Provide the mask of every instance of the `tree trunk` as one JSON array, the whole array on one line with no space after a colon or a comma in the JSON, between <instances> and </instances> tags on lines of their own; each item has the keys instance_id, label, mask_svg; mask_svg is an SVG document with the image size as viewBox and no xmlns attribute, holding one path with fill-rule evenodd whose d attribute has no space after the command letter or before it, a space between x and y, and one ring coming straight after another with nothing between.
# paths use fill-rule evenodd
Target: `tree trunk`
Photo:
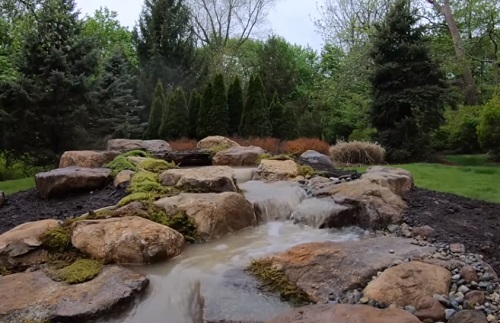
<instances>
[{"instance_id":1,"label":"tree trunk","mask_svg":"<svg viewBox=\"0 0 500 323\"><path fill-rule=\"evenodd\" d=\"M437 0L426 0L433 5L435 10L442 14L444 17L452 38L455 54L462 67L463 87L466 105L478 105L478 100L477 91L474 78L473 79L472 70L464 50L462 39L450 6L449 0L444 0L442 5L437 2Z\"/></svg>"}]
</instances>

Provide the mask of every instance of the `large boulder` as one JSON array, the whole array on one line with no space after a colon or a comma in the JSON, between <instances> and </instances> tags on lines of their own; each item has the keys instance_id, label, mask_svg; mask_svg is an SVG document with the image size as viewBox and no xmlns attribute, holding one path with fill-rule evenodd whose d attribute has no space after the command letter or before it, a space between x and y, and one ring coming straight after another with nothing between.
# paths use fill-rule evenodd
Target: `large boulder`
<instances>
[{"instance_id":1,"label":"large boulder","mask_svg":"<svg viewBox=\"0 0 500 323\"><path fill-rule=\"evenodd\" d=\"M62 155L60 159L59 168L69 167L71 166L91 168L98 168L103 166L107 163L111 162L115 157L119 155L119 152L113 151L94 151L88 150L86 151L67 151Z\"/></svg>"},{"instance_id":2,"label":"large boulder","mask_svg":"<svg viewBox=\"0 0 500 323\"><path fill-rule=\"evenodd\" d=\"M335 168L333 163L330 157L314 150L307 150L299 157L298 162L300 164L309 166L318 171L324 171L328 172Z\"/></svg>"},{"instance_id":3,"label":"large boulder","mask_svg":"<svg viewBox=\"0 0 500 323\"><path fill-rule=\"evenodd\" d=\"M204 149L209 150L215 148L228 148L241 146L239 144L234 141L222 136L209 136L197 142L197 148L200 149Z\"/></svg>"},{"instance_id":4,"label":"large boulder","mask_svg":"<svg viewBox=\"0 0 500 323\"><path fill-rule=\"evenodd\" d=\"M386 270L374 280L368 284L364 290L364 296L377 301L386 305L395 304L402 307L409 305L415 307L417 311L415 314L421 319L445 320L445 310L437 300L432 299L433 294L448 295L450 287L451 277L451 273L446 269L438 266L416 261L411 262L404 263Z\"/></svg>"},{"instance_id":5,"label":"large boulder","mask_svg":"<svg viewBox=\"0 0 500 323\"><path fill-rule=\"evenodd\" d=\"M337 228L355 225L357 225L356 209L352 207L341 205L335 202L335 200L331 198L310 198L302 201L293 212L290 219L295 223L305 224L317 228Z\"/></svg>"},{"instance_id":6,"label":"large boulder","mask_svg":"<svg viewBox=\"0 0 500 323\"><path fill-rule=\"evenodd\" d=\"M166 153L163 159L169 162L173 162L177 165L181 167L186 166L207 166L212 165L212 155L209 151L197 150L189 150L185 151L174 151Z\"/></svg>"},{"instance_id":7,"label":"large boulder","mask_svg":"<svg viewBox=\"0 0 500 323\"><path fill-rule=\"evenodd\" d=\"M316 304L292 309L267 322L268 323L420 323L419 319L408 312L403 310L390 308L386 309L379 309L369 306L364 305L330 304Z\"/></svg>"},{"instance_id":8,"label":"large boulder","mask_svg":"<svg viewBox=\"0 0 500 323\"><path fill-rule=\"evenodd\" d=\"M65 283L54 281L41 271L18 273L0 277L0 293L2 300L0 304L0 321L6 323L31 322L80 322L88 320L111 311L116 307L130 301L137 295L144 292L150 281L142 275L118 266L106 266L97 277L90 281L75 285L69 285Z\"/></svg>"},{"instance_id":9,"label":"large boulder","mask_svg":"<svg viewBox=\"0 0 500 323\"><path fill-rule=\"evenodd\" d=\"M210 166L209 167L186 169L171 169L164 172L160 175L160 181L163 185L176 187L185 190L197 192L237 192L238 190L235 183L233 171L229 166Z\"/></svg>"},{"instance_id":10,"label":"large boulder","mask_svg":"<svg viewBox=\"0 0 500 323\"><path fill-rule=\"evenodd\" d=\"M320 303L328 301L333 298L342 297L346 291L364 286L378 272L388 267L396 261L403 261L407 258L421 256L426 256L433 252L436 248L416 246L408 239L387 236L363 239L359 241L309 243L297 245L286 251L260 260L273 268L282 270L291 282L306 293L312 301Z\"/></svg>"},{"instance_id":11,"label":"large boulder","mask_svg":"<svg viewBox=\"0 0 500 323\"><path fill-rule=\"evenodd\" d=\"M181 253L185 241L183 236L178 232L168 227L140 217L132 216L118 218L113 218L102 220L84 220L75 222L73 228L72 239L71 239L73 246L95 259L102 260L107 263L133 263L138 264L158 262L178 255Z\"/></svg>"},{"instance_id":12,"label":"large boulder","mask_svg":"<svg viewBox=\"0 0 500 323\"><path fill-rule=\"evenodd\" d=\"M255 171L253 179L256 180L262 180L275 181L286 180L291 179L299 175L298 170L298 166L294 161L290 160L265 160L267 159L261 161L256 171Z\"/></svg>"},{"instance_id":13,"label":"large boulder","mask_svg":"<svg viewBox=\"0 0 500 323\"><path fill-rule=\"evenodd\" d=\"M390 189L394 193L400 196L403 196L410 191L414 184L413 178L410 172L406 170L399 168L394 168L379 166L372 166L367 169L366 173L361 176L361 178Z\"/></svg>"},{"instance_id":14,"label":"large boulder","mask_svg":"<svg viewBox=\"0 0 500 323\"><path fill-rule=\"evenodd\" d=\"M5 255L9 257L16 257L27 253L32 250L36 249L42 245L42 235L49 229L59 226L59 220L50 219L37 221L24 223L0 235L0 256Z\"/></svg>"},{"instance_id":15,"label":"large boulder","mask_svg":"<svg viewBox=\"0 0 500 323\"><path fill-rule=\"evenodd\" d=\"M45 199L84 190L90 191L90 190L102 188L112 181L112 172L110 169L102 168L90 168L74 167L69 167L56 169L46 172L36 174L35 178L36 188L40 197Z\"/></svg>"},{"instance_id":16,"label":"large boulder","mask_svg":"<svg viewBox=\"0 0 500 323\"><path fill-rule=\"evenodd\" d=\"M355 208L357 211L357 222L359 226L376 230L384 228L390 224L399 224L402 220L402 214L406 206L405 202L397 195L393 193L390 189L366 180L355 180L355 181L344 183L338 185L330 186L315 192L316 197L324 197L329 196L334 198L337 203L343 205Z\"/></svg>"},{"instance_id":17,"label":"large boulder","mask_svg":"<svg viewBox=\"0 0 500 323\"><path fill-rule=\"evenodd\" d=\"M211 193L184 193L174 196L161 199L155 202L156 205L162 207L169 214L175 214L179 212L185 212L188 217L193 220L197 228L198 237L203 240L207 240L216 239L225 235L256 224L256 217L250 205L241 194L231 192L219 193L221 194Z\"/></svg>"},{"instance_id":18,"label":"large boulder","mask_svg":"<svg viewBox=\"0 0 500 323\"><path fill-rule=\"evenodd\" d=\"M107 143L107 151L117 151L121 153L134 150L143 150L149 152L156 157L162 157L169 152L173 150L167 141L161 140L145 140L123 139L110 139Z\"/></svg>"},{"instance_id":19,"label":"large boulder","mask_svg":"<svg viewBox=\"0 0 500 323\"><path fill-rule=\"evenodd\" d=\"M254 146L240 147L233 147L216 153L213 158L213 165L239 166L256 166L258 163L260 155L264 154L266 151L259 147Z\"/></svg>"}]
</instances>

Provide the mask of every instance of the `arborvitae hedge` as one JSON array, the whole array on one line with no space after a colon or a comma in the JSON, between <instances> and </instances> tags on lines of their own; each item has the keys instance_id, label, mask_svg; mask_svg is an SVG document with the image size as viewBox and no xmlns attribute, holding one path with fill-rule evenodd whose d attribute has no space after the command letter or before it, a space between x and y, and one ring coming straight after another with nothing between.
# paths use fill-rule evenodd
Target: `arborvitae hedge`
<instances>
[{"instance_id":1,"label":"arborvitae hedge","mask_svg":"<svg viewBox=\"0 0 500 323\"><path fill-rule=\"evenodd\" d=\"M181 87L177 87L168 97L167 109L164 112L159 133L161 138L167 140L180 138L189 136L190 124L188 107L184 91Z\"/></svg>"},{"instance_id":2,"label":"arborvitae hedge","mask_svg":"<svg viewBox=\"0 0 500 323\"><path fill-rule=\"evenodd\" d=\"M271 136L272 132L271 125L269 118L270 117L269 110L266 104L266 101L264 97L264 87L261 78L257 75L253 75L250 80L245 102L245 103L240 130L240 135L247 137L266 137Z\"/></svg>"},{"instance_id":3,"label":"arborvitae hedge","mask_svg":"<svg viewBox=\"0 0 500 323\"><path fill-rule=\"evenodd\" d=\"M196 138L197 131L198 117L199 112L201 104L202 98L201 94L196 90L192 90L189 100L189 104L190 126L190 137L192 138Z\"/></svg>"},{"instance_id":4,"label":"arborvitae hedge","mask_svg":"<svg viewBox=\"0 0 500 323\"><path fill-rule=\"evenodd\" d=\"M243 94L240 77L236 76L230 86L227 95L228 99L229 119L229 123L228 130L230 135L238 134L239 127L241 123L241 118L243 111L244 105Z\"/></svg>"},{"instance_id":5,"label":"arborvitae hedge","mask_svg":"<svg viewBox=\"0 0 500 323\"><path fill-rule=\"evenodd\" d=\"M144 134L145 139L159 139L159 132L162 120L163 113L166 108L164 92L162 83L159 80L156 85L154 95L153 102L152 106L150 110L150 115L147 128Z\"/></svg>"},{"instance_id":6,"label":"arborvitae hedge","mask_svg":"<svg viewBox=\"0 0 500 323\"><path fill-rule=\"evenodd\" d=\"M283 106L280 101L277 92L275 92L271 103L269 108L270 112L270 120L272 128L272 136L275 138L281 138L281 127L283 116Z\"/></svg>"}]
</instances>

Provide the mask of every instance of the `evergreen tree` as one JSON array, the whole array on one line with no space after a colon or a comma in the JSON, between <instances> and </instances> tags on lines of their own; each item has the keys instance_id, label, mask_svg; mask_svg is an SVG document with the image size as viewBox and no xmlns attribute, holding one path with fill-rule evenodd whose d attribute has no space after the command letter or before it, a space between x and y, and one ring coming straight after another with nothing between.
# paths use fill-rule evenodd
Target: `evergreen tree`
<instances>
[{"instance_id":1,"label":"evergreen tree","mask_svg":"<svg viewBox=\"0 0 500 323\"><path fill-rule=\"evenodd\" d=\"M197 138L200 139L211 135L210 130L211 132L211 126L207 117L210 113L213 102L212 91L213 93L213 86L211 82L208 82L205 86L198 115L197 124Z\"/></svg>"},{"instance_id":2,"label":"evergreen tree","mask_svg":"<svg viewBox=\"0 0 500 323\"><path fill-rule=\"evenodd\" d=\"M1 105L12 122L1 124L8 136L2 139L0 150L14 151L19 155L30 154L36 164L56 163L59 154L67 150L77 149L78 145L90 139L86 130L98 120L99 112L92 109L90 81L96 71L98 55L94 40L83 36L81 23L73 0L64 0L52 1L48 0L35 7L32 14L36 16L36 28L29 28L24 34L16 61L16 67L19 78L11 79L2 85L0 92Z\"/></svg>"},{"instance_id":3,"label":"evergreen tree","mask_svg":"<svg viewBox=\"0 0 500 323\"><path fill-rule=\"evenodd\" d=\"M260 76L256 75L252 75L250 79L244 107L240 129L240 135L247 137L269 137L272 133L271 124L269 119L270 115L264 96L264 87Z\"/></svg>"},{"instance_id":4,"label":"evergreen tree","mask_svg":"<svg viewBox=\"0 0 500 323\"><path fill-rule=\"evenodd\" d=\"M371 79L373 90L373 97L370 114L371 123L377 131L374 138L386 148L388 153L388 159L394 161L404 161L420 157L424 154L428 143L429 134L442 123L442 115L447 95L447 88L444 75L440 70L438 65L431 59L428 45L423 33L423 26L418 26L415 12L410 11L408 1L399 0L391 9L382 24L376 26L376 31L373 39L374 45L370 54L375 64L375 69Z\"/></svg>"},{"instance_id":5,"label":"evergreen tree","mask_svg":"<svg viewBox=\"0 0 500 323\"><path fill-rule=\"evenodd\" d=\"M283 116L283 106L280 101L277 92L275 92L271 103L269 108L270 112L270 120L272 128L272 136L275 138L281 138L281 128Z\"/></svg>"},{"instance_id":6,"label":"evergreen tree","mask_svg":"<svg viewBox=\"0 0 500 323\"><path fill-rule=\"evenodd\" d=\"M286 105L283 109L283 115L279 130L279 138L283 140L291 140L295 139L299 137L299 131L298 126L297 117L292 106Z\"/></svg>"},{"instance_id":7,"label":"evergreen tree","mask_svg":"<svg viewBox=\"0 0 500 323\"><path fill-rule=\"evenodd\" d=\"M150 115L147 127L143 137L146 139L159 139L159 132L161 124L164 111L167 109L165 96L162 83L158 81L155 88L154 97L151 109L150 110Z\"/></svg>"},{"instance_id":8,"label":"evergreen tree","mask_svg":"<svg viewBox=\"0 0 500 323\"><path fill-rule=\"evenodd\" d=\"M177 139L185 137L188 137L190 128L189 115L185 93L181 87L178 87L169 95L168 100L167 107L164 111L162 119L162 123L159 132L161 138L166 140Z\"/></svg>"},{"instance_id":9,"label":"evergreen tree","mask_svg":"<svg viewBox=\"0 0 500 323\"><path fill-rule=\"evenodd\" d=\"M228 90L228 94L227 95L228 99L229 119L229 125L228 130L230 135L233 135L237 133L241 122L241 118L243 110L243 93L240 78L236 75Z\"/></svg>"},{"instance_id":10,"label":"evergreen tree","mask_svg":"<svg viewBox=\"0 0 500 323\"><path fill-rule=\"evenodd\" d=\"M306 109L299 118L298 123L299 133L301 137L312 138L321 138L321 124L317 113L314 113Z\"/></svg>"},{"instance_id":11,"label":"evergreen tree","mask_svg":"<svg viewBox=\"0 0 500 323\"><path fill-rule=\"evenodd\" d=\"M191 93L189 100L189 105L190 127L190 138L196 138L197 136L197 132L198 116L200 109L202 99L201 94L196 90L192 90Z\"/></svg>"},{"instance_id":12,"label":"evergreen tree","mask_svg":"<svg viewBox=\"0 0 500 323\"><path fill-rule=\"evenodd\" d=\"M229 113L228 108L228 103L225 84L223 75L219 73L215 76L213 84L213 90L212 103L211 110L208 117L212 126L211 131L211 135L215 135L228 136Z\"/></svg>"},{"instance_id":13,"label":"evergreen tree","mask_svg":"<svg viewBox=\"0 0 500 323\"><path fill-rule=\"evenodd\" d=\"M140 112L144 107L139 105L139 101L133 96L133 88L134 76L132 72L130 64L127 60L124 53L120 48L116 48L104 64L102 75L97 84L97 102L100 113L100 118L97 131L101 137L109 136L127 138L139 138L142 134L144 130L143 125L140 120Z\"/></svg>"}]
</instances>

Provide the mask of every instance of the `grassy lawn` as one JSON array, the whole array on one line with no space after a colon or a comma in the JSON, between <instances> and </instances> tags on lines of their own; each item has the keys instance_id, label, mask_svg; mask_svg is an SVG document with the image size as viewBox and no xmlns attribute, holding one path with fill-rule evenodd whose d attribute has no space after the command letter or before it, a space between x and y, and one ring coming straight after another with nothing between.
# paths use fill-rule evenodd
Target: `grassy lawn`
<instances>
[{"instance_id":1,"label":"grassy lawn","mask_svg":"<svg viewBox=\"0 0 500 323\"><path fill-rule=\"evenodd\" d=\"M35 184L34 177L30 177L21 179L16 180L2 181L0 183L0 191L2 191L6 194L8 195L17 192L29 189L35 187Z\"/></svg>"}]
</instances>

